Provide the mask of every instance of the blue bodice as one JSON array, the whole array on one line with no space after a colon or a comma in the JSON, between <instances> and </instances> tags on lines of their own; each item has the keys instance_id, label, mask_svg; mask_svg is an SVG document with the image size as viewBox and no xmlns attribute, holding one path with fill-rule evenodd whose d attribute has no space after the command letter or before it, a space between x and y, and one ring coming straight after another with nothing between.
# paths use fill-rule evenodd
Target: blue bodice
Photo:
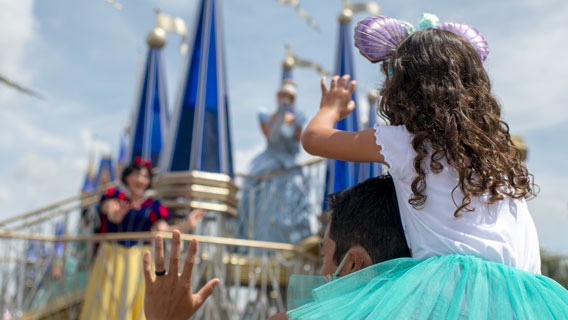
<instances>
[{"instance_id":1,"label":"blue bodice","mask_svg":"<svg viewBox=\"0 0 568 320\"><path fill-rule=\"evenodd\" d=\"M267 139L267 145L265 150L251 161L249 172L251 174L266 174L279 169L283 169L291 167L296 164L296 157L300 150L300 143L294 138L299 127L301 128L306 119L301 112L295 112L295 121L290 124L283 123L283 119L285 112L279 110L276 116L276 120L272 122L269 115L265 110L261 110L258 114L260 122L270 125L271 129L271 133Z\"/></svg>"}]
</instances>

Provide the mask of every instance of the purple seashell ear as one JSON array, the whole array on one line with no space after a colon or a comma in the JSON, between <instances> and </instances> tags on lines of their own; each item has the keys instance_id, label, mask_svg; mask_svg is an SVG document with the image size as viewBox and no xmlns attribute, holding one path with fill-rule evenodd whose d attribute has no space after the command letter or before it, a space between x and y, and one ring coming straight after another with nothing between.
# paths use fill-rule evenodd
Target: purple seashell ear
<instances>
[{"instance_id":1,"label":"purple seashell ear","mask_svg":"<svg viewBox=\"0 0 568 320\"><path fill-rule=\"evenodd\" d=\"M482 61L485 61L489 53L489 49L488 44L484 37L478 30L473 27L466 24L451 22L445 22L436 27L439 29L444 30L452 32L461 36L466 40L473 46L480 56Z\"/></svg>"},{"instance_id":2,"label":"purple seashell ear","mask_svg":"<svg viewBox=\"0 0 568 320\"><path fill-rule=\"evenodd\" d=\"M407 37L407 30L400 22L392 18L384 16L369 17L359 22L355 29L354 37L355 41L355 45L359 50L360 54L367 58L370 62L375 63L385 60L391 57L400 43Z\"/></svg>"}]
</instances>

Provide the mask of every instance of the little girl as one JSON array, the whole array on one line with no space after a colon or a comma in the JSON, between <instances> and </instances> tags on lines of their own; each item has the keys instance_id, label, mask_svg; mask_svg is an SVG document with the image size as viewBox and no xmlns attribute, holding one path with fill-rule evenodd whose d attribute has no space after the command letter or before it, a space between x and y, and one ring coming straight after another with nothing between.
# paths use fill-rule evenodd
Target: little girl
<instances>
[{"instance_id":1,"label":"little girl","mask_svg":"<svg viewBox=\"0 0 568 320\"><path fill-rule=\"evenodd\" d=\"M540 275L540 259L537 233L524 198L533 194L528 172L512 143L507 124L500 118L500 107L491 92L490 81L482 63L488 52L487 44L479 32L466 25L454 23L439 24L435 19L421 22L422 30L416 32L394 19L378 15L361 21L356 28L355 39L361 53L372 62L382 61L386 79L382 87L379 112L391 124L357 132L335 130L333 126L356 108L351 98L356 84L348 75L332 77L329 90L324 77L321 82L322 94L320 110L302 134L302 145L310 154L343 161L362 162L379 162L387 165L395 183L401 218L413 259L403 258L381 263L313 290L315 301L288 313L289 318L298 319L463 319L544 319L568 316L568 292L553 280Z\"/></svg>"}]
</instances>

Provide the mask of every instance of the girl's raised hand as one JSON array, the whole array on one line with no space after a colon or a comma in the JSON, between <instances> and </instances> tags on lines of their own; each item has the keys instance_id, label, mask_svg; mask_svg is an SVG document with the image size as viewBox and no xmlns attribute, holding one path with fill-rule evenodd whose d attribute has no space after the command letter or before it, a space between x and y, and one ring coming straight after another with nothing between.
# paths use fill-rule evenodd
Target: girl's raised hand
<instances>
[{"instance_id":1,"label":"girl's raised hand","mask_svg":"<svg viewBox=\"0 0 568 320\"><path fill-rule=\"evenodd\" d=\"M341 78L337 75L332 78L329 90L327 89L326 78L322 76L321 82L322 96L320 106L320 110L328 110L337 116L337 122L348 116L355 108L355 104L353 100L351 100L356 84L356 80L349 81L351 75L345 74Z\"/></svg>"}]
</instances>

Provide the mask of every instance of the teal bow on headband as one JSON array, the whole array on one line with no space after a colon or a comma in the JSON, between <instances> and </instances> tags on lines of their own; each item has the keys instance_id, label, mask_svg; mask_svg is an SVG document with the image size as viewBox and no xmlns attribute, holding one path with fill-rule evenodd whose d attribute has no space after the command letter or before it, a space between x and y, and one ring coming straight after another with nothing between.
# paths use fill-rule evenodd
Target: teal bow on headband
<instances>
[{"instance_id":1,"label":"teal bow on headband","mask_svg":"<svg viewBox=\"0 0 568 320\"><path fill-rule=\"evenodd\" d=\"M428 13L423 13L421 18L419 21L418 27L417 29L409 22L402 20L398 20L398 22L404 26L407 31L407 36L413 33L417 30L424 30L430 28L435 28L440 25L440 21L438 17L434 14Z\"/></svg>"}]
</instances>

